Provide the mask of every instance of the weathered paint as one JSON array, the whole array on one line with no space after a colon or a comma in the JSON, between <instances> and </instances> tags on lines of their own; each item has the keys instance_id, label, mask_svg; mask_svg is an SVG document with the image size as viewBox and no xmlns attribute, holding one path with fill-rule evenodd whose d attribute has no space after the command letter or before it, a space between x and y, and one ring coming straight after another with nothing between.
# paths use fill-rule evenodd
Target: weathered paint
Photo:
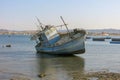
<instances>
[{"instance_id":1,"label":"weathered paint","mask_svg":"<svg viewBox=\"0 0 120 80\"><path fill-rule=\"evenodd\" d=\"M60 37L55 27L51 27L51 28L46 30L45 33L45 37L46 35L47 41L50 43L48 44L53 44L59 40L60 38Z\"/></svg>"},{"instance_id":2,"label":"weathered paint","mask_svg":"<svg viewBox=\"0 0 120 80\"><path fill-rule=\"evenodd\" d=\"M80 51L78 53L81 51L83 51L82 54L84 51L85 49L84 36L77 38L70 41L64 44L58 46L46 47L40 47L36 46L36 50L39 52L41 52L53 54L62 54L67 53L65 54L69 53L67 54L73 54L73 52L75 52Z\"/></svg>"}]
</instances>

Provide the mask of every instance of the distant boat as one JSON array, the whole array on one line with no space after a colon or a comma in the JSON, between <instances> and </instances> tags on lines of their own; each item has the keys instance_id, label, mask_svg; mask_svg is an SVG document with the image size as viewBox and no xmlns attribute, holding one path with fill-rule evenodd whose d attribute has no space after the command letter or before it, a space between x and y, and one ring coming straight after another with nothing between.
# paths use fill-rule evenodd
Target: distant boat
<instances>
[{"instance_id":1,"label":"distant boat","mask_svg":"<svg viewBox=\"0 0 120 80\"><path fill-rule=\"evenodd\" d=\"M40 53L38 52L42 53L55 54L77 54L84 53L85 51L85 36L86 32L85 30L75 29L71 30L73 31L69 31L69 30L62 17L61 16L62 22L63 20L64 25L66 28L68 32L64 34L62 34L58 33L58 32L55 26L48 25L42 26L43 25L39 26L41 27L41 32L40 30L38 34L37 35L37 39L40 41L38 42L37 40L37 45L35 47L37 52ZM42 24L40 22L38 23ZM39 21L38 18L37 20Z\"/></svg>"},{"instance_id":2,"label":"distant boat","mask_svg":"<svg viewBox=\"0 0 120 80\"><path fill-rule=\"evenodd\" d=\"M120 44L120 41L110 41L111 44Z\"/></svg>"},{"instance_id":3,"label":"distant boat","mask_svg":"<svg viewBox=\"0 0 120 80\"><path fill-rule=\"evenodd\" d=\"M101 37L99 38L93 38L93 41L105 41L105 38Z\"/></svg>"},{"instance_id":4,"label":"distant boat","mask_svg":"<svg viewBox=\"0 0 120 80\"><path fill-rule=\"evenodd\" d=\"M90 37L86 36L86 39L91 39L93 37Z\"/></svg>"},{"instance_id":5,"label":"distant boat","mask_svg":"<svg viewBox=\"0 0 120 80\"><path fill-rule=\"evenodd\" d=\"M105 37L105 39L112 39L110 38L112 37L109 36Z\"/></svg>"},{"instance_id":6,"label":"distant boat","mask_svg":"<svg viewBox=\"0 0 120 80\"><path fill-rule=\"evenodd\" d=\"M9 44L7 45L5 46L7 47L11 47L11 45Z\"/></svg>"},{"instance_id":7,"label":"distant boat","mask_svg":"<svg viewBox=\"0 0 120 80\"><path fill-rule=\"evenodd\" d=\"M112 38L112 41L119 41L120 43L120 38Z\"/></svg>"}]
</instances>

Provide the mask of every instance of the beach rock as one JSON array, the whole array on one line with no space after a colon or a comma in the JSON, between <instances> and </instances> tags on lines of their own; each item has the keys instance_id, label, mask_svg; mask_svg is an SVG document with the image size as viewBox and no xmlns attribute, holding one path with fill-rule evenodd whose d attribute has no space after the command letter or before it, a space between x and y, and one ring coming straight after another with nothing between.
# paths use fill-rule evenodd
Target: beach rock
<instances>
[{"instance_id":1,"label":"beach rock","mask_svg":"<svg viewBox=\"0 0 120 80\"><path fill-rule=\"evenodd\" d=\"M46 76L46 74L42 73L37 76L40 78L42 78Z\"/></svg>"}]
</instances>

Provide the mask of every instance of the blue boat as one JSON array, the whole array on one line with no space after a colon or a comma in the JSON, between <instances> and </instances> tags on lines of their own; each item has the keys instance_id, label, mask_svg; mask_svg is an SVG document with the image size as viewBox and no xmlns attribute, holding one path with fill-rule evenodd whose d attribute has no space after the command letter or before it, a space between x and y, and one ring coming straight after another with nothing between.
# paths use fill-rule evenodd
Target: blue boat
<instances>
[{"instance_id":1,"label":"blue boat","mask_svg":"<svg viewBox=\"0 0 120 80\"><path fill-rule=\"evenodd\" d=\"M43 26L45 27L41 26L41 28L42 30L37 33L37 37L39 41L35 47L37 52L40 53L56 54L78 54L82 53L81 54L85 52L85 36L86 32L85 30L75 29L74 29L70 31L69 30L62 17L61 18L64 24L65 25L68 32L64 33L65 34L58 33L58 32L55 26L47 25Z\"/></svg>"},{"instance_id":2,"label":"blue boat","mask_svg":"<svg viewBox=\"0 0 120 80\"><path fill-rule=\"evenodd\" d=\"M109 43L114 44L120 44L120 41L112 41Z\"/></svg>"}]
</instances>

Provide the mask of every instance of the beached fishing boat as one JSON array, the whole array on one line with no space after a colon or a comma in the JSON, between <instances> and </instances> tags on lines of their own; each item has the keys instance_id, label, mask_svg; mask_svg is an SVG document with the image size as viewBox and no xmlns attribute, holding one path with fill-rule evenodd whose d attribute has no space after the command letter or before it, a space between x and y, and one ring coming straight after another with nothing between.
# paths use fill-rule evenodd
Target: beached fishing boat
<instances>
[{"instance_id":1,"label":"beached fishing boat","mask_svg":"<svg viewBox=\"0 0 120 80\"><path fill-rule=\"evenodd\" d=\"M74 29L70 31L69 30L67 26L62 17L61 18L63 22L65 27L66 27L67 31L67 32L63 34L64 33L58 33L57 28L56 30L56 26L46 25L43 26L40 22L39 19L37 19L40 25L41 29L37 34L37 39L40 41L37 41L37 45L35 47L37 52L43 53L56 54L75 54L84 53L85 51L85 34L86 34L85 30L75 29Z\"/></svg>"}]
</instances>

